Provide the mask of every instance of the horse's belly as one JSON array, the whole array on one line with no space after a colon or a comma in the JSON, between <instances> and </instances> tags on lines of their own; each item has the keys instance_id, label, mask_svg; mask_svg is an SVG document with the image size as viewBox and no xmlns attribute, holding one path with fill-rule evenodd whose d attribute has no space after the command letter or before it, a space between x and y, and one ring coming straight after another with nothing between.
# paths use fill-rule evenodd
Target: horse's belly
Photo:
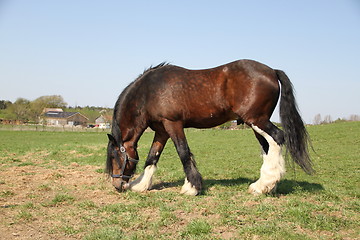
<instances>
[{"instance_id":1,"label":"horse's belly","mask_svg":"<svg viewBox=\"0 0 360 240\"><path fill-rule=\"evenodd\" d=\"M234 114L230 114L214 115L210 114L209 116L205 117L197 118L193 118L187 119L184 123L184 127L204 128L210 128L218 126L228 121L237 119L237 116Z\"/></svg>"}]
</instances>

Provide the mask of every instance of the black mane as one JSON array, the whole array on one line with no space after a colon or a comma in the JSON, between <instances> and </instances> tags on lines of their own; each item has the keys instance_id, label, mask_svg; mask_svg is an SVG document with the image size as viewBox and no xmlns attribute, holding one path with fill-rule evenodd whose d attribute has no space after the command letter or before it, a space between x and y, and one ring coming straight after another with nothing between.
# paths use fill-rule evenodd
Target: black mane
<instances>
[{"instance_id":1,"label":"black mane","mask_svg":"<svg viewBox=\"0 0 360 240\"><path fill-rule=\"evenodd\" d=\"M167 66L172 64L169 63L164 61L164 62L161 63L155 66L151 65L148 69L145 69L143 73L139 75L137 79L135 81L139 79L147 73L153 70L155 70L162 67Z\"/></svg>"}]
</instances>

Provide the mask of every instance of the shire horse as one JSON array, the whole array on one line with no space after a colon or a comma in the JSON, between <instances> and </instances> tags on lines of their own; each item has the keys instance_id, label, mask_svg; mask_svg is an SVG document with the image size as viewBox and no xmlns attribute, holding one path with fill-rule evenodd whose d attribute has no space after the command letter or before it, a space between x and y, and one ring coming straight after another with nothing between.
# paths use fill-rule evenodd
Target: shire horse
<instances>
[{"instance_id":1,"label":"shire horse","mask_svg":"<svg viewBox=\"0 0 360 240\"><path fill-rule=\"evenodd\" d=\"M141 192L151 189L153 175L157 168L158 161L166 143L169 138L173 141L183 166L185 174L185 182L181 189L181 193L189 195L197 195L201 193L203 182L186 139L184 128L209 128L217 126L231 120L237 120L238 124L244 123L251 127L263 150L263 162L260 172L260 178L249 186L249 192L255 195L272 192L285 172L285 162L282 155L282 146L284 145L294 162L300 166L306 173L311 174L313 170L308 151L308 135L298 110L293 91L292 83L283 71L273 69L261 63L251 60L239 60L215 68L200 70L190 70L165 63L149 68L123 90L115 104L111 134L108 134L107 160L106 169L112 179L113 186L119 191L129 190ZM136 180L129 182L135 171L139 158L137 150L137 143L144 131L149 126L155 133L154 138L144 166L144 172ZM277 103L280 94L280 117L283 130L279 129L269 120Z\"/></svg>"}]
</instances>

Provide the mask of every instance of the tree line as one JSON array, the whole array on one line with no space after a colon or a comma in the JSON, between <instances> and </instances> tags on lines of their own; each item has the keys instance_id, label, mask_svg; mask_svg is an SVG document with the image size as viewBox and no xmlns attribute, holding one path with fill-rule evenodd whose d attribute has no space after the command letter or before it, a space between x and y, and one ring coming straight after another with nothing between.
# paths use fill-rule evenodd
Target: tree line
<instances>
[{"instance_id":1,"label":"tree line","mask_svg":"<svg viewBox=\"0 0 360 240\"><path fill-rule=\"evenodd\" d=\"M95 122L95 118L103 114L111 114L111 109L91 106L81 107L77 106L73 107L67 107L67 104L61 95L50 95L48 96L42 96L32 101L24 98L19 98L14 102L9 101L5 100L0 100L0 119L14 121L18 121L26 123L39 123L41 115L42 115L45 108L60 108L68 112L79 112L89 118L89 122Z\"/></svg>"},{"instance_id":2,"label":"tree line","mask_svg":"<svg viewBox=\"0 0 360 240\"><path fill-rule=\"evenodd\" d=\"M314 125L325 124L336 122L351 121L360 121L360 116L355 114L350 115L348 118L339 118L334 121L330 115L326 115L323 119L321 115L322 114L318 114L314 116L313 123Z\"/></svg>"},{"instance_id":3,"label":"tree line","mask_svg":"<svg viewBox=\"0 0 360 240\"><path fill-rule=\"evenodd\" d=\"M61 95L50 95L48 96L42 96L32 101L28 100L24 98L19 98L13 103L10 101L4 100L0 100L0 119L7 120L15 121L19 121L27 123L39 123L41 115L42 115L45 108L60 108L65 111L72 112L80 112L88 118L90 123L94 123L96 118L102 114L104 115L108 115L112 114L112 109L90 106L82 107L78 106L72 107L71 106L67 107L67 104ZM316 114L313 120L313 124L323 124L341 121L360 121L360 116L353 114L347 119L344 118L333 121L330 115L326 115L323 119L320 114Z\"/></svg>"}]
</instances>

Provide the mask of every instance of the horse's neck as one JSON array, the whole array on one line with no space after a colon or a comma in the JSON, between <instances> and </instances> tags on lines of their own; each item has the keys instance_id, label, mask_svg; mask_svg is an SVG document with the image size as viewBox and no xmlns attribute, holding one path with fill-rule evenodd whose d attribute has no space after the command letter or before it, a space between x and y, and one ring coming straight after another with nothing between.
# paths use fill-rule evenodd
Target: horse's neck
<instances>
[{"instance_id":1,"label":"horse's neck","mask_svg":"<svg viewBox=\"0 0 360 240\"><path fill-rule=\"evenodd\" d=\"M124 116L120 119L119 124L120 133L122 142L127 141L133 141L135 144L148 126L146 120L142 118L144 117L141 115L133 116Z\"/></svg>"}]
</instances>

